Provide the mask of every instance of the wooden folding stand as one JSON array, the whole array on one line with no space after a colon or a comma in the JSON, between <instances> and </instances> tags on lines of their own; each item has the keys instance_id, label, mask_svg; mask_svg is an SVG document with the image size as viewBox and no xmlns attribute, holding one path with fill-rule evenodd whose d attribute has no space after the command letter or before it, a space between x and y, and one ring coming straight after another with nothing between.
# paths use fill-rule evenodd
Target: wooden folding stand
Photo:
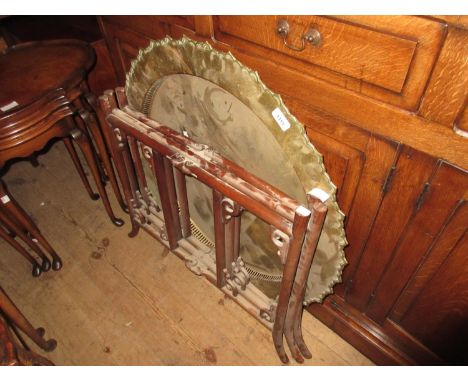
<instances>
[{"instance_id":1,"label":"wooden folding stand","mask_svg":"<svg viewBox=\"0 0 468 382\"><path fill-rule=\"evenodd\" d=\"M289 362L283 344L284 335L294 359L299 363L312 356L303 339L301 328L302 306L307 278L327 211L326 205L309 193L307 207L220 155L206 145L198 143L158 123L131 109L128 105L122 87L114 91L107 91L99 100L112 133L112 153L115 165L121 181L132 224L131 236L135 236L141 227L158 239L186 262L188 268L200 275L204 275L272 331L274 345L282 362ZM283 272L279 295L277 301L271 299L251 283L249 275L239 254L241 214L246 210L271 226L271 239L276 246L283 265ZM186 176L192 177L213 190L213 224L215 235L215 253L192 234L186 182ZM155 176L160 198L159 204L151 194L143 168L142 157L148 160Z\"/></svg>"}]
</instances>

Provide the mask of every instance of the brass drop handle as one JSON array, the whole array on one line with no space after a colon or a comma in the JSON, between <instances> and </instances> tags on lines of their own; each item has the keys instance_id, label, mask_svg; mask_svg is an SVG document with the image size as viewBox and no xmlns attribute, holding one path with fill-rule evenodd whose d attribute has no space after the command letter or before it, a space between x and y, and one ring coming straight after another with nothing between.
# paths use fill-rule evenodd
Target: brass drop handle
<instances>
[{"instance_id":1,"label":"brass drop handle","mask_svg":"<svg viewBox=\"0 0 468 382\"><path fill-rule=\"evenodd\" d=\"M297 47L292 45L288 43L287 39L290 29L289 23L284 19L280 19L277 23L277 33L283 37L283 42L286 47L295 51L302 52L306 47L306 43L310 43L315 46L319 45L321 43L322 39L321 35L319 31L311 27L302 37L301 42L302 40L302 47Z\"/></svg>"}]
</instances>

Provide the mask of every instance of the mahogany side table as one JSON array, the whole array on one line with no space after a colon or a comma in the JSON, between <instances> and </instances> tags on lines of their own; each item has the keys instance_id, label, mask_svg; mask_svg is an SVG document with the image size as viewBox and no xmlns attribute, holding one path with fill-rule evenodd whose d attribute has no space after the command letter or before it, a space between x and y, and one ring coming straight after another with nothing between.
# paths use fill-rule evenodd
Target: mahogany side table
<instances>
[{"instance_id":1,"label":"mahogany side table","mask_svg":"<svg viewBox=\"0 0 468 382\"><path fill-rule=\"evenodd\" d=\"M84 172L72 142L76 142L82 151L91 171L105 208L112 222L119 227L124 221L115 217L108 199L103 179L108 178L113 187L120 205L124 207L115 175L94 110L87 99L92 99L86 81L88 73L95 61L94 51L88 44L75 40L55 40L20 44L7 48L0 56L0 132L0 170L10 159L30 157L45 146L53 137L62 139L85 186L92 199L97 199L98 195L94 194ZM34 227L22 225L26 220L18 216L10 216L25 231L37 239ZM61 263L56 253L47 248L53 259L53 269L60 269ZM90 137L92 137L99 153L94 150ZM100 160L104 164L104 171L99 164ZM47 263L42 270L47 271Z\"/></svg>"}]
</instances>

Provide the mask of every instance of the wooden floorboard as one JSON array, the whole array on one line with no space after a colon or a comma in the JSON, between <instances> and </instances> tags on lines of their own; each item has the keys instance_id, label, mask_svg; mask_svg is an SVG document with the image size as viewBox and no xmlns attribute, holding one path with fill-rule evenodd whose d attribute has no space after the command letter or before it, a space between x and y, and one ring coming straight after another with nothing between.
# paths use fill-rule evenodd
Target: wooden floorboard
<instances>
[{"instance_id":1,"label":"wooden floorboard","mask_svg":"<svg viewBox=\"0 0 468 382\"><path fill-rule=\"evenodd\" d=\"M38 352L47 356L57 365L280 365L271 340L271 333L240 307L203 278L195 275L186 268L183 262L144 232L131 239L127 236L129 229L128 219L112 198L116 214L126 221L125 227L117 228L109 220L100 201L90 201L62 145L59 141L45 154L39 157L40 167L34 168L27 162L14 163L4 178L11 192L34 219L43 233L65 262L60 272L49 271L36 279L31 277L29 263L3 242L0 242L0 284L35 326L45 327L47 335L58 340L57 349L51 353ZM373 365L368 359L308 313L303 318L304 336L314 356L304 365Z\"/></svg>"}]
</instances>

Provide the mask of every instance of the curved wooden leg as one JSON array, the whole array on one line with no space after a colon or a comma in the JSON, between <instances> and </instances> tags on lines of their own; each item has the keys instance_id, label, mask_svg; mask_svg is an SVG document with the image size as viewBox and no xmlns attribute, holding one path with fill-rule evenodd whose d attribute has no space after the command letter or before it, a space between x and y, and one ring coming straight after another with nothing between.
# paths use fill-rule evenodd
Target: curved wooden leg
<instances>
[{"instance_id":1,"label":"curved wooden leg","mask_svg":"<svg viewBox=\"0 0 468 382\"><path fill-rule=\"evenodd\" d=\"M104 167L109 180L114 191L114 193L119 204L124 211L127 210L127 206L125 204L123 200L117 180L113 165L112 165L102 133L98 123L98 120L95 113L89 113L88 127L92 136L93 137L103 162Z\"/></svg>"},{"instance_id":2,"label":"curved wooden leg","mask_svg":"<svg viewBox=\"0 0 468 382\"><path fill-rule=\"evenodd\" d=\"M113 189L117 200L121 208L128 214L128 208L124 202L111 159L112 154L108 154L113 152L110 149L111 145L108 135L109 131L109 127L103 116L98 104L96 97L91 92L85 92L82 97L87 102L83 102L83 104L87 104L90 117L88 125L91 134L95 141L106 171L106 173Z\"/></svg>"},{"instance_id":3,"label":"curved wooden leg","mask_svg":"<svg viewBox=\"0 0 468 382\"><path fill-rule=\"evenodd\" d=\"M32 272L33 277L38 277L42 272L41 267L37 261L17 242L8 234L2 226L0 226L0 237L3 239L22 255L25 259L31 263L33 267Z\"/></svg>"},{"instance_id":4,"label":"curved wooden leg","mask_svg":"<svg viewBox=\"0 0 468 382\"><path fill-rule=\"evenodd\" d=\"M6 193L6 189L0 184L0 193L8 195L10 202L3 204L3 208L7 211L10 216L14 217L21 226L40 243L43 248L51 255L52 259L52 269L56 270L60 270L62 267L62 262L59 256L48 242L41 233L35 224L26 212L22 208L12 195Z\"/></svg>"},{"instance_id":5,"label":"curved wooden leg","mask_svg":"<svg viewBox=\"0 0 468 382\"><path fill-rule=\"evenodd\" d=\"M93 192L93 191L85 173L74 146L72 141L70 137L63 137L63 141L68 152L72 160L85 188L89 195L92 200L99 200L99 195Z\"/></svg>"},{"instance_id":6,"label":"curved wooden leg","mask_svg":"<svg viewBox=\"0 0 468 382\"><path fill-rule=\"evenodd\" d=\"M13 219L8 218L6 214L4 208L0 215L0 223L10 231L13 231L42 259L41 269L45 272L51 269L51 265L50 261L44 253L40 248L31 238L18 223L18 222Z\"/></svg>"},{"instance_id":7,"label":"curved wooden leg","mask_svg":"<svg viewBox=\"0 0 468 382\"><path fill-rule=\"evenodd\" d=\"M0 286L0 309L14 325L18 328L30 338L36 344L42 349L49 352L55 349L57 342L53 339L45 340L41 334L38 330L34 328L26 318L16 306Z\"/></svg>"},{"instance_id":8,"label":"curved wooden leg","mask_svg":"<svg viewBox=\"0 0 468 382\"><path fill-rule=\"evenodd\" d=\"M294 327L294 338L302 354L305 358L310 359L312 358L312 354L308 348L304 340L302 330L302 320L303 308L302 308L297 311L296 321L296 325ZM302 301L304 296L304 293L303 293L300 301Z\"/></svg>"},{"instance_id":9,"label":"curved wooden leg","mask_svg":"<svg viewBox=\"0 0 468 382\"><path fill-rule=\"evenodd\" d=\"M85 128L81 117L77 117L77 121L82 127L80 130L76 129L72 132L72 136L75 141L79 146L83 153L93 176L106 211L111 220L115 225L119 227L124 224L123 220L116 218L112 210L104 185L102 181L101 176L96 160L95 154L92 148L90 140Z\"/></svg>"},{"instance_id":10,"label":"curved wooden leg","mask_svg":"<svg viewBox=\"0 0 468 382\"><path fill-rule=\"evenodd\" d=\"M140 226L135 220L135 214L133 202L135 200L135 196L133 195L132 186L130 183L130 179L131 174L127 171L127 167L125 162L124 155L128 158L128 154L126 151L128 148L126 141L118 142L113 139L112 143L114 163L115 163L118 174L120 178L124 194L129 211L132 228L128 235L130 237L134 237L138 234Z\"/></svg>"}]
</instances>

